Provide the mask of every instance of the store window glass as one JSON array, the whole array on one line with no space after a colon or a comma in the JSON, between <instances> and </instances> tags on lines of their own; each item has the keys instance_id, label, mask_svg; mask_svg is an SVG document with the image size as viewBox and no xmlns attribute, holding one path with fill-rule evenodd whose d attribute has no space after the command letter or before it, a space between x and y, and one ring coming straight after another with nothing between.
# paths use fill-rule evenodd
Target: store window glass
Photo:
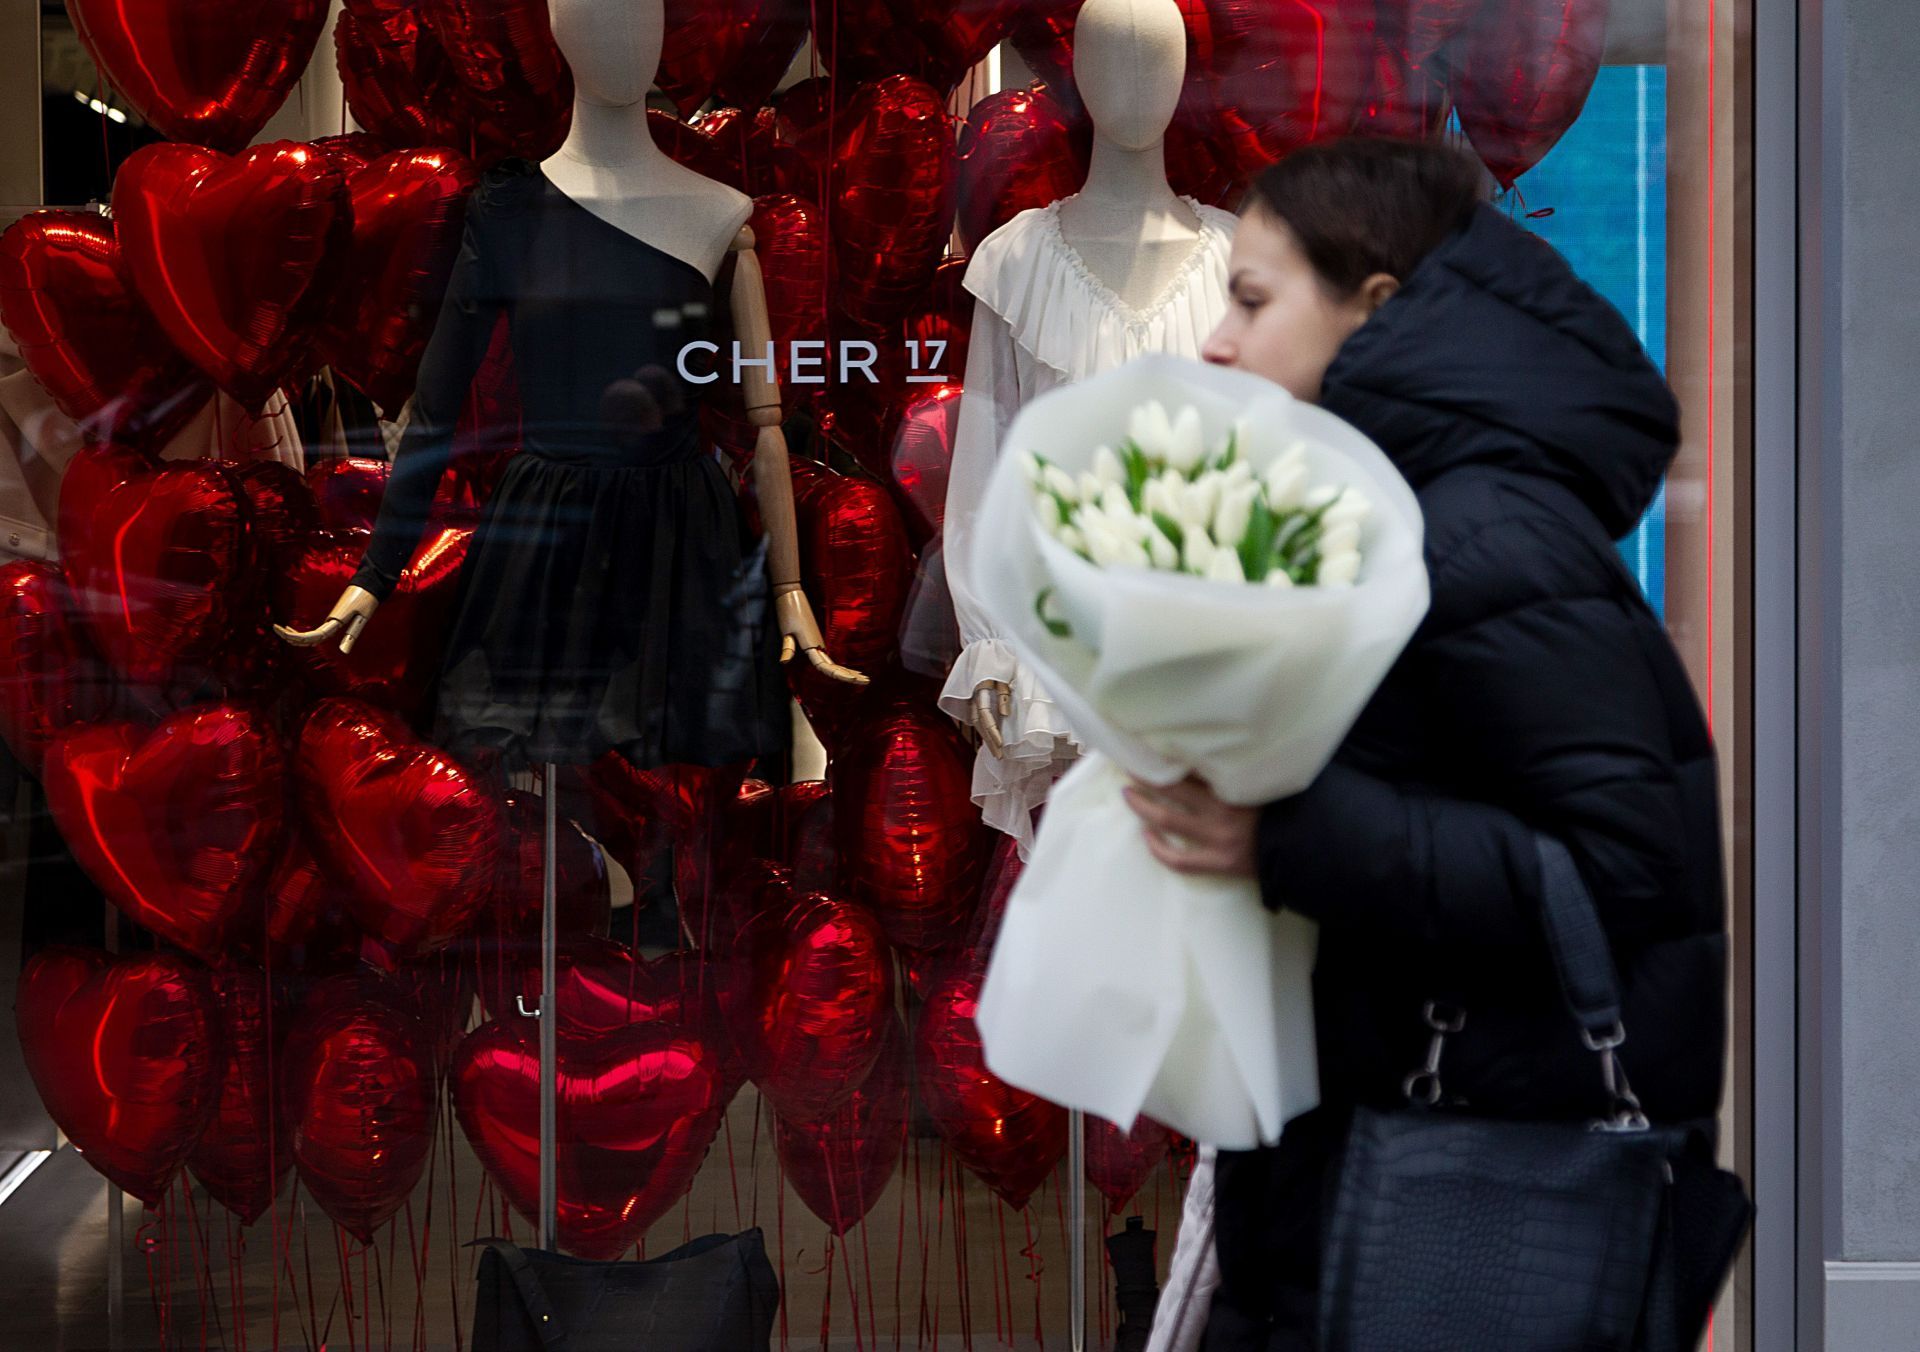
<instances>
[{"instance_id":1,"label":"store window glass","mask_svg":"<svg viewBox=\"0 0 1920 1352\"><path fill-rule=\"evenodd\" d=\"M0 1058L0 1236L22 1249L21 1345L464 1349L512 1301L474 1242L495 1237L593 1262L648 1260L677 1293L659 1346L764 1334L783 1348L1143 1348L1158 1288L1204 1307L1204 1228L1174 1272L1188 1184L1209 1153L1165 1126L1085 1119L991 1074L974 1017L995 933L1052 783L1078 753L1071 730L977 617L954 557L1010 418L1038 396L1153 351L1195 358L1224 311L1233 216L1257 172L1300 143L1347 134L1446 138L1484 159L1496 205L1550 241L1624 314L1656 361L1713 373L1669 311L1700 292L1670 238L1670 141L1695 164L1697 63L1670 63L1665 5L1620 0L1103 0L1085 36L1079 0L730 0L48 1L26 45L0 43L5 102L40 151L0 191L0 730L6 740L0 958L16 1022ZM1654 606L1698 614L1712 577L1667 568L1677 529L1698 555L1699 494L1674 523L1665 493L1620 549ZM1153 247L1116 244L1148 203L1173 215Z\"/></svg>"}]
</instances>

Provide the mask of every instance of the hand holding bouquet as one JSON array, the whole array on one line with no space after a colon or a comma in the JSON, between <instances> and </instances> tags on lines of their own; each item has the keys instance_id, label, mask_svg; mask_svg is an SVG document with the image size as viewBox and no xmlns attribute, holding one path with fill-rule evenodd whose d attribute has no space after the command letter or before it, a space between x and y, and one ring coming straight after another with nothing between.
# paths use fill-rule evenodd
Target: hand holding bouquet
<instances>
[{"instance_id":1,"label":"hand holding bouquet","mask_svg":"<svg viewBox=\"0 0 1920 1352\"><path fill-rule=\"evenodd\" d=\"M1197 773L1227 802L1253 807L1304 790L1321 771L1427 609L1418 503L1384 455L1350 426L1259 378L1178 358L1150 357L1036 400L1013 425L983 509L972 581L1010 643L1046 682L1090 754L1056 786L1032 856L1009 904L977 1013L990 1069L1013 1084L1126 1125L1141 1111L1204 1143L1237 1149L1276 1139L1282 1122L1317 1101L1309 983L1314 928L1294 913L1269 914L1251 880L1177 875L1153 858L1120 794L1129 776L1164 785Z\"/></svg>"}]
</instances>

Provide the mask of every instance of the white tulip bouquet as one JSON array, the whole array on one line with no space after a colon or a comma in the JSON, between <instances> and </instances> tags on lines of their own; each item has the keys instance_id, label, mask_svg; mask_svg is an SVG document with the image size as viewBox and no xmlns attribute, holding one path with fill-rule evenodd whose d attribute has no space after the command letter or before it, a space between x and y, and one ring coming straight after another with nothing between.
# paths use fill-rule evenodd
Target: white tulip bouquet
<instances>
[{"instance_id":1,"label":"white tulip bouquet","mask_svg":"<svg viewBox=\"0 0 1920 1352\"><path fill-rule=\"evenodd\" d=\"M1037 399L1014 421L980 515L971 581L1001 632L1046 684L1089 754L1054 787L1030 860L1009 901L976 1015L990 1069L1014 1085L1126 1125L1142 1112L1203 1143L1237 1150L1276 1140L1283 1121L1318 1101L1309 984L1316 931L1296 913L1268 913L1252 880L1175 874L1155 860L1121 794L1130 777L1165 785L1197 773L1228 803L1261 805L1306 789L1322 770L1426 612L1428 597L1418 502L1382 452L1351 426L1256 376L1156 355Z\"/></svg>"}]
</instances>

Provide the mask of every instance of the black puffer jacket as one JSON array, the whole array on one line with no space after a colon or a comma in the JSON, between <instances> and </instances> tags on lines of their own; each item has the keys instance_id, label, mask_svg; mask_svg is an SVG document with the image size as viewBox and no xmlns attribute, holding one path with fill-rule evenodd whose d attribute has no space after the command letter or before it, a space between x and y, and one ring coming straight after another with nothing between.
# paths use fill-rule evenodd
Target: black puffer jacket
<instances>
[{"instance_id":1,"label":"black puffer jacket","mask_svg":"<svg viewBox=\"0 0 1920 1352\"><path fill-rule=\"evenodd\" d=\"M1437 250L1342 350L1328 374L1322 403L1381 444L1418 493L1425 516L1433 609L1331 766L1307 793L1266 808L1260 824L1260 876L1269 905L1292 907L1322 924L1315 997L1324 1099L1332 1115L1356 1101L1391 1107L1425 1051L1424 1000L1450 996L1469 1010L1468 1028L1448 1046L1443 1083L1481 1112L1577 1119L1606 1106L1596 1057L1584 1049L1557 990L1542 936L1535 830L1564 840L1596 898L1622 976L1627 1043L1621 1055L1636 1090L1656 1120L1710 1118L1721 1094L1726 960L1715 760L1705 721L1677 654L1614 547L1649 507L1677 446L1677 406L1621 316L1577 277L1554 250L1486 206L1466 229ZM1337 1124L1314 1123L1276 1152L1228 1158L1221 1169L1221 1256L1233 1298L1259 1304L1263 1285L1309 1275L1275 1271L1290 1234L1301 1256L1309 1251L1314 1161L1337 1137Z\"/></svg>"}]
</instances>

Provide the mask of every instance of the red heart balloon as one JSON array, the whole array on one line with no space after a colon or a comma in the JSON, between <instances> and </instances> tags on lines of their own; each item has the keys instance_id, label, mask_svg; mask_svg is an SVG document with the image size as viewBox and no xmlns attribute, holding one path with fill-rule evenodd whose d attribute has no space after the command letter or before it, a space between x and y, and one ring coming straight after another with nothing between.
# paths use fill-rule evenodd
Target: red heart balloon
<instances>
[{"instance_id":1,"label":"red heart balloon","mask_svg":"<svg viewBox=\"0 0 1920 1352\"><path fill-rule=\"evenodd\" d=\"M1084 0L1031 0L1021 6L1009 33L1009 40L1028 66L1062 106L1077 114L1081 108L1080 98L1073 79L1073 35L1078 12Z\"/></svg>"},{"instance_id":2,"label":"red heart balloon","mask_svg":"<svg viewBox=\"0 0 1920 1352\"><path fill-rule=\"evenodd\" d=\"M735 0L733 50L713 90L722 101L747 109L757 109L767 103L792 64L799 49L809 36L811 13L818 0Z\"/></svg>"},{"instance_id":3,"label":"red heart balloon","mask_svg":"<svg viewBox=\"0 0 1920 1352\"><path fill-rule=\"evenodd\" d=\"M211 980L220 1015L225 1055L218 1102L212 1118L188 1160L190 1170L213 1198L234 1213L243 1225L251 1225L271 1207L292 1168L289 1134L273 1073L289 1028L288 1010L273 1008L267 978L259 972L235 969L213 974Z\"/></svg>"},{"instance_id":4,"label":"red heart balloon","mask_svg":"<svg viewBox=\"0 0 1920 1352\"><path fill-rule=\"evenodd\" d=\"M889 949L877 923L863 908L814 893L766 912L752 923L744 939L751 984L734 1017L734 1040L746 1060L749 1073L776 1111L797 1121L817 1121L844 1104L867 1077L882 1051L893 1008Z\"/></svg>"},{"instance_id":5,"label":"red heart balloon","mask_svg":"<svg viewBox=\"0 0 1920 1352\"><path fill-rule=\"evenodd\" d=\"M787 413L792 414L822 388L816 381L833 378L831 356L827 346L830 257L823 216L812 203L790 193L760 198L750 224L755 237L755 251L762 270L770 329L776 344L776 372ZM797 379L792 360L795 343L812 343L825 364L804 371L806 384Z\"/></svg>"},{"instance_id":6,"label":"red heart balloon","mask_svg":"<svg viewBox=\"0 0 1920 1352\"><path fill-rule=\"evenodd\" d=\"M922 302L909 311L904 326L905 340L923 345L908 354L923 374L942 376L947 384L958 382L967 368L975 300L963 283L969 260L963 256L954 256L942 261ZM938 388L923 386L914 388L915 398L920 390Z\"/></svg>"},{"instance_id":7,"label":"red heart balloon","mask_svg":"<svg viewBox=\"0 0 1920 1352\"><path fill-rule=\"evenodd\" d=\"M640 1024L661 1024L697 1033L711 1041L727 1066L729 1083L738 1085L724 1013L733 1006L742 986L740 969L730 961L689 951L672 952L646 962L625 945L601 936L564 938L556 952L556 1008L561 1031L584 1039L610 1035ZM540 1005L541 975L536 954L532 960L518 965L516 991L531 1008Z\"/></svg>"},{"instance_id":8,"label":"red heart balloon","mask_svg":"<svg viewBox=\"0 0 1920 1352\"><path fill-rule=\"evenodd\" d=\"M21 975L16 1005L21 1051L43 1105L62 1132L98 1172L151 1207L157 1207L214 1113L221 1088L221 1024L207 977L181 958L163 954L116 958L97 952L56 946L33 958Z\"/></svg>"},{"instance_id":9,"label":"red heart balloon","mask_svg":"<svg viewBox=\"0 0 1920 1352\"><path fill-rule=\"evenodd\" d=\"M837 864L833 834L833 802L826 780L792 782L779 790L783 843L781 857L791 871L794 888L802 892L825 890L833 879Z\"/></svg>"},{"instance_id":10,"label":"red heart balloon","mask_svg":"<svg viewBox=\"0 0 1920 1352\"><path fill-rule=\"evenodd\" d=\"M712 872L724 846L716 830L745 775L745 767L664 766L641 770L612 752L592 765L586 775L595 805L596 834L640 886L661 849L671 848L675 894L683 933L693 945L708 949L723 938L724 917L711 906L719 891Z\"/></svg>"},{"instance_id":11,"label":"red heart balloon","mask_svg":"<svg viewBox=\"0 0 1920 1352\"><path fill-rule=\"evenodd\" d=\"M538 938L543 908L545 856L545 821L543 800L509 792L503 800L506 833L501 851L497 887L499 913L510 932ZM605 856L571 819L562 817L557 820L555 861L559 927L563 937L607 936L611 921L611 895Z\"/></svg>"},{"instance_id":12,"label":"red heart balloon","mask_svg":"<svg viewBox=\"0 0 1920 1352\"><path fill-rule=\"evenodd\" d=\"M1580 114L1593 85L1605 45L1610 0L1486 0L1443 53L1460 123L1477 153L1502 186L1508 188L1554 147Z\"/></svg>"},{"instance_id":13,"label":"red heart balloon","mask_svg":"<svg viewBox=\"0 0 1920 1352\"><path fill-rule=\"evenodd\" d=\"M395 152L353 171L348 181L353 221L351 250L332 311L319 332L318 355L356 385L389 415L396 414L414 389L420 360L434 324L461 235L467 197L477 178L470 162L448 150L423 149Z\"/></svg>"},{"instance_id":14,"label":"red heart balloon","mask_svg":"<svg viewBox=\"0 0 1920 1352\"><path fill-rule=\"evenodd\" d=\"M672 848L670 826L642 777L648 773L639 771L617 753L609 752L579 773L592 805L592 834L630 877L636 893L635 905L644 905L649 899L648 884L662 858Z\"/></svg>"},{"instance_id":15,"label":"red heart balloon","mask_svg":"<svg viewBox=\"0 0 1920 1352\"><path fill-rule=\"evenodd\" d=\"M911 579L912 556L901 514L883 485L871 479L822 471L807 478L796 499L804 582L815 605L828 651L840 662L862 670L882 666L897 650L899 627Z\"/></svg>"},{"instance_id":16,"label":"red heart balloon","mask_svg":"<svg viewBox=\"0 0 1920 1352\"><path fill-rule=\"evenodd\" d=\"M67 0L67 9L80 40L117 91L166 138L230 151L247 145L277 111L308 65L328 16L327 0Z\"/></svg>"},{"instance_id":17,"label":"red heart balloon","mask_svg":"<svg viewBox=\"0 0 1920 1352\"><path fill-rule=\"evenodd\" d=\"M729 105L695 115L690 125L714 145L714 162L725 171L714 175L724 182L755 197L788 191L806 180L805 163L797 152L778 143L776 114L770 108L751 113Z\"/></svg>"},{"instance_id":18,"label":"red heart balloon","mask_svg":"<svg viewBox=\"0 0 1920 1352\"><path fill-rule=\"evenodd\" d=\"M318 528L327 531L371 530L376 521L389 479L390 462L366 457L344 457L319 462L307 469L306 480L314 499Z\"/></svg>"},{"instance_id":19,"label":"red heart balloon","mask_svg":"<svg viewBox=\"0 0 1920 1352\"><path fill-rule=\"evenodd\" d=\"M1086 1120L1086 1178L1108 1201L1110 1215L1117 1215L1145 1184L1152 1171L1168 1153L1171 1134L1164 1126L1142 1116L1129 1133L1112 1123L1090 1115Z\"/></svg>"},{"instance_id":20,"label":"red heart balloon","mask_svg":"<svg viewBox=\"0 0 1920 1352\"><path fill-rule=\"evenodd\" d=\"M946 978L931 990L917 1030L916 1053L920 1095L933 1124L961 1162L1010 1205L1021 1210L1062 1157L1067 1147L1067 1110L1004 1083L986 1068L975 1021L980 977L970 972Z\"/></svg>"},{"instance_id":21,"label":"red heart balloon","mask_svg":"<svg viewBox=\"0 0 1920 1352\"><path fill-rule=\"evenodd\" d=\"M1381 0L1379 7L1382 36L1397 46L1408 67L1417 72L1471 22L1485 5L1486 0Z\"/></svg>"},{"instance_id":22,"label":"red heart balloon","mask_svg":"<svg viewBox=\"0 0 1920 1352\"><path fill-rule=\"evenodd\" d=\"M653 108L648 110L647 118L649 130L658 148L676 162L702 176L724 182L737 176L717 143L696 128L661 109Z\"/></svg>"},{"instance_id":23,"label":"red heart balloon","mask_svg":"<svg viewBox=\"0 0 1920 1352\"><path fill-rule=\"evenodd\" d=\"M303 831L297 828L287 831L285 848L269 875L257 912L234 927L234 943L244 955L276 972L331 959L358 946L347 917L348 888L319 864Z\"/></svg>"},{"instance_id":24,"label":"red heart balloon","mask_svg":"<svg viewBox=\"0 0 1920 1352\"><path fill-rule=\"evenodd\" d=\"M819 8L819 45L832 69L857 82L905 74L924 80L940 91L949 91L1007 35L1024 0L856 0L841 0Z\"/></svg>"},{"instance_id":25,"label":"red heart balloon","mask_svg":"<svg viewBox=\"0 0 1920 1352\"><path fill-rule=\"evenodd\" d=\"M280 140L230 158L194 145L147 145L130 156L116 176L112 196L116 228L130 278L174 346L250 411L258 413L276 388L297 378L311 360L316 327L332 302L351 240L352 206L344 177L329 157L304 144Z\"/></svg>"},{"instance_id":26,"label":"red heart balloon","mask_svg":"<svg viewBox=\"0 0 1920 1352\"><path fill-rule=\"evenodd\" d=\"M917 548L941 535L959 409L963 391L957 382L934 386L907 407L893 441L892 470L896 494L906 507L904 521Z\"/></svg>"},{"instance_id":27,"label":"red heart balloon","mask_svg":"<svg viewBox=\"0 0 1920 1352\"><path fill-rule=\"evenodd\" d=\"M1246 179L1300 145L1346 133L1354 127L1372 83L1374 0L1180 0L1187 15L1193 55L1189 64L1211 90L1215 121L1231 150L1237 175Z\"/></svg>"},{"instance_id":28,"label":"red heart balloon","mask_svg":"<svg viewBox=\"0 0 1920 1352\"><path fill-rule=\"evenodd\" d=\"M153 450L165 444L212 395L212 383L172 347L142 301L130 287L112 224L90 212L34 211L0 234L0 321L17 343L23 363L89 440Z\"/></svg>"},{"instance_id":29,"label":"red heart balloon","mask_svg":"<svg viewBox=\"0 0 1920 1352\"><path fill-rule=\"evenodd\" d=\"M100 715L111 696L107 673L75 623L73 599L59 570L49 565L22 559L0 566L0 732L16 758L38 775L47 746L66 728Z\"/></svg>"},{"instance_id":30,"label":"red heart balloon","mask_svg":"<svg viewBox=\"0 0 1920 1352\"><path fill-rule=\"evenodd\" d=\"M350 696L407 714L417 713L424 705L439 667L466 554L474 533L472 526L431 526L392 594L368 623L352 654L342 654L334 644L296 650L296 655L314 689L323 694ZM315 531L277 581L274 616L289 627L308 628L320 623L355 575L370 538L368 531Z\"/></svg>"},{"instance_id":31,"label":"red heart balloon","mask_svg":"<svg viewBox=\"0 0 1920 1352\"><path fill-rule=\"evenodd\" d=\"M971 798L972 758L952 723L927 707L902 703L891 707L854 729L838 749L830 770L841 871L854 897L874 911L893 943L915 950L943 948L958 938L974 915L991 843Z\"/></svg>"},{"instance_id":32,"label":"red heart balloon","mask_svg":"<svg viewBox=\"0 0 1920 1352\"><path fill-rule=\"evenodd\" d=\"M363 972L331 978L313 988L292 1024L280 1064L290 1139L290 1150L302 1184L329 1216L362 1243L371 1243L375 1232L400 1209L419 1181L431 1154L438 1114L438 1092L431 1035L408 1006L408 997L387 979Z\"/></svg>"},{"instance_id":33,"label":"red heart balloon","mask_svg":"<svg viewBox=\"0 0 1920 1352\"><path fill-rule=\"evenodd\" d=\"M45 783L50 809L75 857L108 898L136 923L210 963L225 959L235 921L258 904L259 891L280 853L285 825L286 759L272 727L260 713L233 703L220 703L185 709L149 730L131 723L104 723L73 729L53 744L46 755Z\"/></svg>"},{"instance_id":34,"label":"red heart balloon","mask_svg":"<svg viewBox=\"0 0 1920 1352\"><path fill-rule=\"evenodd\" d=\"M233 613L228 633L213 655L212 667L231 689L260 690L274 684L292 659L292 650L272 634L273 610L271 587L293 567L318 517L312 495L301 476L277 460L205 461L211 467L225 470L242 494L246 510L246 568L234 592Z\"/></svg>"},{"instance_id":35,"label":"red heart balloon","mask_svg":"<svg viewBox=\"0 0 1920 1352\"><path fill-rule=\"evenodd\" d=\"M226 470L210 463L175 463L156 468L140 457L105 446L83 451L71 463L62 484L58 528L63 565L78 608L100 650L118 670L141 682L164 683L175 677L177 667L202 662L227 635L230 624L246 617L247 513L244 490Z\"/></svg>"},{"instance_id":36,"label":"red heart balloon","mask_svg":"<svg viewBox=\"0 0 1920 1352\"><path fill-rule=\"evenodd\" d=\"M547 0L423 0L420 10L464 88L472 116L473 158L480 159L479 145L502 146L527 159L541 161L559 150L570 126L574 93L573 76L552 36Z\"/></svg>"},{"instance_id":37,"label":"red heart balloon","mask_svg":"<svg viewBox=\"0 0 1920 1352\"><path fill-rule=\"evenodd\" d=\"M317 704L301 730L295 763L299 800L317 856L353 884L350 899L354 920L367 934L408 955L442 946L463 932L489 902L503 829L501 807L470 771L434 747L418 740L397 717L353 700L335 698Z\"/></svg>"},{"instance_id":38,"label":"red heart balloon","mask_svg":"<svg viewBox=\"0 0 1920 1352\"><path fill-rule=\"evenodd\" d=\"M946 250L954 220L955 141L942 98L927 84L903 75L862 86L839 117L833 157L833 239L839 270L837 301L849 313L875 320L897 319L909 310Z\"/></svg>"},{"instance_id":39,"label":"red heart balloon","mask_svg":"<svg viewBox=\"0 0 1920 1352\"><path fill-rule=\"evenodd\" d=\"M1375 42L1375 81L1355 132L1360 134L1416 140L1437 136L1443 131L1452 106L1438 62L1423 70L1413 68L1396 45L1382 39Z\"/></svg>"},{"instance_id":40,"label":"red heart balloon","mask_svg":"<svg viewBox=\"0 0 1920 1352\"><path fill-rule=\"evenodd\" d=\"M1003 90L984 98L971 109L960 140L957 185L959 230L967 252L973 251L991 233L1027 209L1040 208L1077 192L1086 180L1091 156L1090 123L1071 123L1065 111L1039 87Z\"/></svg>"},{"instance_id":41,"label":"red heart balloon","mask_svg":"<svg viewBox=\"0 0 1920 1352\"><path fill-rule=\"evenodd\" d=\"M735 54L735 21L741 0L664 0L664 21L660 61L655 84L674 103L683 117L689 117L714 94L722 71Z\"/></svg>"},{"instance_id":42,"label":"red heart balloon","mask_svg":"<svg viewBox=\"0 0 1920 1352\"><path fill-rule=\"evenodd\" d=\"M354 120L382 141L393 146L470 145L474 138L463 86L438 38L425 23L417 0L345 0L335 23L336 64ZM476 158L493 159L476 148Z\"/></svg>"},{"instance_id":43,"label":"red heart balloon","mask_svg":"<svg viewBox=\"0 0 1920 1352\"><path fill-rule=\"evenodd\" d=\"M726 1102L725 1079L715 1047L698 1033L663 1024L644 1024L589 1039L561 1034L557 1074L557 1171L559 1246L586 1259L611 1260L626 1252L688 1190L719 1128ZM462 1042L451 1075L455 1112L473 1150L514 1207L529 1218L536 1214L539 1198L539 1059L536 1040L523 1040L517 1027L489 1022Z\"/></svg>"},{"instance_id":44,"label":"red heart balloon","mask_svg":"<svg viewBox=\"0 0 1920 1352\"><path fill-rule=\"evenodd\" d=\"M846 1104L818 1122L798 1122L776 1117L775 1145L783 1176L814 1214L824 1221L835 1236L842 1236L871 1212L898 1168L904 1148L910 1110L907 1080L906 1037L892 1020L884 1051L869 1076Z\"/></svg>"}]
</instances>

